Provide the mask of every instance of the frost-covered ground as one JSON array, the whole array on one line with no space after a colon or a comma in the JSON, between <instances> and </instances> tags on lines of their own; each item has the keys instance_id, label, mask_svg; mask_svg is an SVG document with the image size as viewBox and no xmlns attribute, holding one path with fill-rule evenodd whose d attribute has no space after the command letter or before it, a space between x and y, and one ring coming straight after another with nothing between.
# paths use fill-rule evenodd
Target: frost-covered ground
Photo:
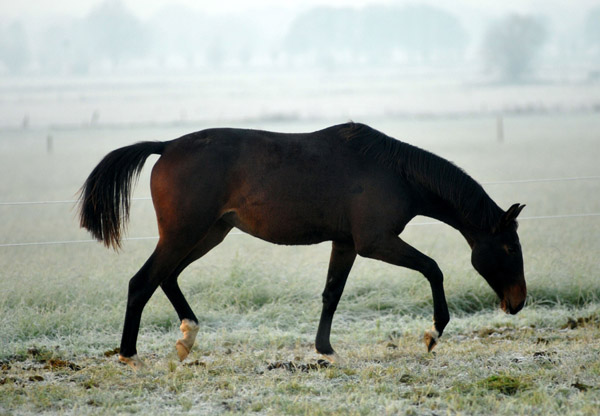
<instances>
[{"instance_id":1,"label":"frost-covered ground","mask_svg":"<svg viewBox=\"0 0 600 416\"><path fill-rule=\"evenodd\" d=\"M402 237L437 260L443 272L452 319L434 354L427 354L420 337L431 321L431 297L427 282L418 274L374 261L358 259L333 322L332 344L346 360L340 366L319 365L313 346L330 246L280 247L234 233L208 255L188 268L179 280L202 325L198 341L186 364L177 363L173 345L179 336L177 317L163 294L158 292L145 308L138 348L150 369L135 375L111 354L119 342L128 280L152 251L154 240L126 241L123 252L113 253L94 243L0 247L0 414L112 414L116 413L171 414L255 413L260 414L597 414L600 383L600 285L597 256L600 251L600 217L536 218L543 216L600 212L598 179L494 184L490 181L598 176L600 120L594 112L504 115L504 141L498 144L495 108L536 101L528 92L539 87L528 86L505 92L506 101L489 92L494 101L481 98L493 87L477 87L469 100L462 97L470 87L445 85L444 103L415 94L413 108L408 97L394 97L394 82L373 81L374 94L360 78L348 90L326 76L310 88L291 87L289 104L278 90L271 101L265 76L264 108L243 104L259 102L256 94L248 99L242 89L196 80L188 90L178 80L169 94L143 96L141 85L119 88L119 82L37 92L31 85L11 89L22 101L2 97L0 144L0 202L70 200L102 155L117 147L141 140L167 140L194 130L221 124L285 131L310 131L352 118L450 159L485 184L486 191L504 208L515 202L527 204L519 227L530 297L527 307L515 317L502 314L492 291L470 266L468 246L457 232L444 225L409 226ZM89 239L78 227L72 203L41 205L0 205L0 244ZM543 87L545 107L559 103L566 109L593 105L593 86L563 97L560 88L585 88L575 85L568 87ZM154 215L150 201L134 200L128 237L156 236ZM148 174L155 158L148 161L136 189L135 197L148 196ZM478 112L474 116L449 117L453 95L460 110ZM427 110L447 117L407 117ZM434 95L435 87L418 84L410 87ZM19 128L26 107L30 125ZM206 99L196 100L194 91L206 91ZM95 126L89 126L94 110L99 112ZM169 123L180 119L183 110L188 122Z\"/></svg>"}]
</instances>

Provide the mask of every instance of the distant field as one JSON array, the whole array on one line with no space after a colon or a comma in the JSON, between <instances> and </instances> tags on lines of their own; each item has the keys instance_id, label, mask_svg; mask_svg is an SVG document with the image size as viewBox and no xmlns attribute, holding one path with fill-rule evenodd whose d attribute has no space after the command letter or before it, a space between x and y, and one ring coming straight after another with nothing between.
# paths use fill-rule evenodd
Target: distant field
<instances>
[{"instance_id":1,"label":"distant field","mask_svg":"<svg viewBox=\"0 0 600 416\"><path fill-rule=\"evenodd\" d=\"M597 414L600 407L600 278L600 216L541 218L537 217L600 213L600 179L491 184L483 185L493 199L505 208L516 202L527 204L519 227L529 291L528 305L517 316L504 316L492 291L470 266L468 245L457 232L445 225L417 225L429 219L417 217L402 237L437 261L445 275L445 286L452 319L434 354L427 354L420 337L430 325L432 312L429 284L419 274L366 259L357 260L333 323L332 344L346 361L336 367L319 364L313 346L331 244L302 247L276 247L246 235L231 234L221 245L185 270L179 281L199 319L201 329L189 359L183 365L177 361L173 346L179 335L177 317L162 291L155 294L144 311L138 349L150 368L135 375L110 353L119 344L128 281L152 251L155 240L127 241L119 254L92 243L0 247L0 414L107 414L137 412L144 414L210 414L214 413L301 414ZM484 184L489 182L599 176L600 119L595 114L504 117L504 143L497 143L495 118L392 119L379 117L363 120L384 132L450 159ZM140 140L165 140L212 125L0 130L0 202L71 200L99 158L114 148ZM0 205L0 244L90 239L77 225L73 203L36 205ZM128 237L154 237L157 233L151 201L134 200ZM268 121L243 124L247 127L286 131L307 131L327 127L322 122ZM148 174L156 157L146 164L134 196L149 196ZM47 151L47 137L52 136L52 150Z\"/></svg>"},{"instance_id":2,"label":"distant field","mask_svg":"<svg viewBox=\"0 0 600 416\"><path fill-rule=\"evenodd\" d=\"M212 73L173 73L169 75L135 74L75 78L5 77L0 80L0 128L17 128L25 124L33 128L47 125L64 126L133 125L171 123L187 124L213 122L228 124L236 121L253 122L257 120L287 121L328 120L345 121L350 118L370 119L477 115L590 112L600 110L600 82L547 82L513 85L479 83L467 68L453 72L440 68L427 74L416 68L403 68L372 69L348 68L334 71L312 71L304 69L281 71L220 71Z\"/></svg>"}]
</instances>

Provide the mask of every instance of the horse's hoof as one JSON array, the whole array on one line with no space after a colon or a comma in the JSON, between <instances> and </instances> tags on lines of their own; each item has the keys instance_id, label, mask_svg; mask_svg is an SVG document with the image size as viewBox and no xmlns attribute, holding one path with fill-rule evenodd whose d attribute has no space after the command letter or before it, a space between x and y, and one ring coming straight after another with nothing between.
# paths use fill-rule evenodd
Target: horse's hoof
<instances>
[{"instance_id":1,"label":"horse's hoof","mask_svg":"<svg viewBox=\"0 0 600 416\"><path fill-rule=\"evenodd\" d=\"M319 353L320 357L321 357L326 360L333 364L340 365L344 364L342 358L335 352L331 354L325 354Z\"/></svg>"},{"instance_id":2,"label":"horse's hoof","mask_svg":"<svg viewBox=\"0 0 600 416\"><path fill-rule=\"evenodd\" d=\"M136 371L140 370L145 368L146 366L142 360L141 360L137 354L136 354L131 357L125 357L121 355L119 355L119 361L128 365Z\"/></svg>"},{"instance_id":3,"label":"horse's hoof","mask_svg":"<svg viewBox=\"0 0 600 416\"><path fill-rule=\"evenodd\" d=\"M195 341L197 334L199 330L199 326L193 321L187 319L183 319L181 324L180 329L183 334L183 338L178 340L176 343L176 348L179 359L182 361L188 356L193 345Z\"/></svg>"},{"instance_id":4,"label":"horse's hoof","mask_svg":"<svg viewBox=\"0 0 600 416\"><path fill-rule=\"evenodd\" d=\"M187 345L184 345L183 339L181 339L177 341L175 346L176 348L179 359L181 361L185 360L189 354L190 350L190 349L185 346Z\"/></svg>"},{"instance_id":5,"label":"horse's hoof","mask_svg":"<svg viewBox=\"0 0 600 416\"><path fill-rule=\"evenodd\" d=\"M436 329L433 329L425 331L424 337L424 341L426 345L428 352L431 352L436 345L437 345L437 341L439 337L439 333Z\"/></svg>"}]
</instances>

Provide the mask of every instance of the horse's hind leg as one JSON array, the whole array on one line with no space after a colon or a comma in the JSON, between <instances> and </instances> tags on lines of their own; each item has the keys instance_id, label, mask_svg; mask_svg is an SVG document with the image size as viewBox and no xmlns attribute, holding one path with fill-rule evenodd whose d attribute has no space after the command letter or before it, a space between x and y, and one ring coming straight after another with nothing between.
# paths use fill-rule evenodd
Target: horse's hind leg
<instances>
[{"instance_id":1,"label":"horse's hind leg","mask_svg":"<svg viewBox=\"0 0 600 416\"><path fill-rule=\"evenodd\" d=\"M356 252L352 244L346 245L334 242L332 248L326 284L323 294L323 308L317 333L315 345L317 352L330 361L335 362L338 358L330 344L330 335L332 320L339 301L345 286L346 281L356 257Z\"/></svg>"},{"instance_id":2,"label":"horse's hind leg","mask_svg":"<svg viewBox=\"0 0 600 416\"><path fill-rule=\"evenodd\" d=\"M161 283L161 287L175 309L181 321L180 329L183 334L183 338L179 339L176 344L176 349L180 360L183 361L188 355L194 343L199 329L198 324L198 320L181 291L177 281L179 275L189 264L203 256L222 241L231 229L232 227L222 221L218 221L211 228L206 235L194 248L171 275L166 280Z\"/></svg>"},{"instance_id":3,"label":"horse's hind leg","mask_svg":"<svg viewBox=\"0 0 600 416\"><path fill-rule=\"evenodd\" d=\"M128 296L125 318L120 350L120 360L130 365L136 369L143 366L143 362L137 357L136 346L142 312L146 304L165 277L171 275L178 265L189 251L177 246L165 243L161 238L155 250L143 266L132 278L129 283Z\"/></svg>"}]
</instances>

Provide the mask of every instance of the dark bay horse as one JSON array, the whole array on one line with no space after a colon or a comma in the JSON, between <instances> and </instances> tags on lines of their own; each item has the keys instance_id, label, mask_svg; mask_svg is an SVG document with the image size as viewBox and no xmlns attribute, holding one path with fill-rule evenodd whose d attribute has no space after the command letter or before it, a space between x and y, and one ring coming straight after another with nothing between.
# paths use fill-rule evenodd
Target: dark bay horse
<instances>
[{"instance_id":1,"label":"dark bay horse","mask_svg":"<svg viewBox=\"0 0 600 416\"><path fill-rule=\"evenodd\" d=\"M208 129L165 142L141 142L112 151L94 169L83 186L80 198L80 224L107 246L118 248L129 210L131 187L149 155L161 154L151 173L151 191L159 228L159 240L153 253L129 283L128 298L119 359L135 368L143 365L136 352L136 344L143 308L159 285L173 305L180 319L183 338L175 343L180 360L187 358L198 331L198 321L176 282L179 274L191 263L219 244L233 227L275 244L298 245L332 241L332 252L323 296L323 307L316 337L316 350L332 361L336 358L329 340L332 319L357 254L415 270L423 274L430 284L433 298L433 327L424 334L427 350L432 350L450 319L443 288L443 275L435 261L404 242L398 235L415 215L425 215L447 223L462 233L472 250L472 264L497 294L504 312L515 314L523 307L526 297L526 287L516 219L524 205L514 204L505 212L490 198L479 184L454 164L431 153L389 137L363 124L349 123L306 134L288 134L238 129Z\"/></svg>"}]
</instances>

